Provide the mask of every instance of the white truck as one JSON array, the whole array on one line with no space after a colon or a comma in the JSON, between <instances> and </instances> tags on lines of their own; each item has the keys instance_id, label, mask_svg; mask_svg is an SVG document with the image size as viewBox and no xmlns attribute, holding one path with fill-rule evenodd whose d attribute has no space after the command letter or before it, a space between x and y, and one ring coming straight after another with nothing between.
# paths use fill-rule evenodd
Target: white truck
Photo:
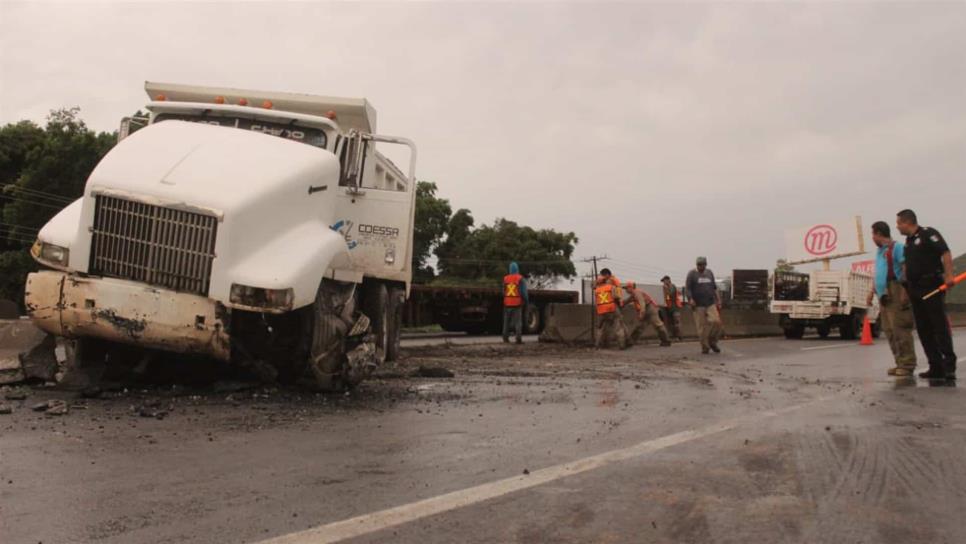
<instances>
[{"instance_id":1,"label":"white truck","mask_svg":"<svg viewBox=\"0 0 966 544\"><path fill-rule=\"evenodd\" d=\"M807 327L814 327L822 338L827 338L833 328L837 328L842 339L856 339L861 332L864 319L867 315L873 323L872 331L874 336L878 336L877 307L867 306L867 297L872 287L872 276L863 272L843 270L818 270L808 273L776 271L774 275L770 311L780 315L779 322L787 339L801 339Z\"/></svg>"},{"instance_id":2,"label":"white truck","mask_svg":"<svg viewBox=\"0 0 966 544\"><path fill-rule=\"evenodd\" d=\"M41 229L31 254L45 269L29 275L24 297L31 319L46 332L76 340L79 359L103 358L117 344L181 353L201 354L254 368L282 381L307 383L321 389L338 390L359 383L377 364L398 354L402 305L410 289L415 192L415 145L408 139L375 135L376 113L366 100L147 82L145 88L150 99L145 127L131 133L132 119L123 120L118 143L91 172L82 197L64 209ZM405 173L376 149L376 143L408 146L409 164Z\"/></svg>"}]
</instances>

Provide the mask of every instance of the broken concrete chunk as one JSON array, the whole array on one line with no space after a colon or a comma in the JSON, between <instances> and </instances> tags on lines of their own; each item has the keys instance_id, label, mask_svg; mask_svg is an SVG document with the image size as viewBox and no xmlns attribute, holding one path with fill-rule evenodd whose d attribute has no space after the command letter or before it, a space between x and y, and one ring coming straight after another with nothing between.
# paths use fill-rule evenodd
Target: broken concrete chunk
<instances>
[{"instance_id":1,"label":"broken concrete chunk","mask_svg":"<svg viewBox=\"0 0 966 544\"><path fill-rule=\"evenodd\" d=\"M3 350L0 354L0 384L10 384L22 382L25 378L18 353L13 353L8 350Z\"/></svg>"},{"instance_id":2,"label":"broken concrete chunk","mask_svg":"<svg viewBox=\"0 0 966 544\"><path fill-rule=\"evenodd\" d=\"M38 344L33 347L28 351L21 354L21 361L24 375L26 379L34 379L46 382L54 380L56 375L59 370L58 360L55 356L56 341L54 337L48 335Z\"/></svg>"},{"instance_id":3,"label":"broken concrete chunk","mask_svg":"<svg viewBox=\"0 0 966 544\"><path fill-rule=\"evenodd\" d=\"M4 415L11 414L13 411L13 407L7 404L0 404L0 415Z\"/></svg>"},{"instance_id":4,"label":"broken concrete chunk","mask_svg":"<svg viewBox=\"0 0 966 544\"><path fill-rule=\"evenodd\" d=\"M50 416L56 416L63 415L67 414L69 410L69 406L65 401L61 400L49 400L48 403L48 407L45 413Z\"/></svg>"},{"instance_id":5,"label":"broken concrete chunk","mask_svg":"<svg viewBox=\"0 0 966 544\"><path fill-rule=\"evenodd\" d=\"M36 403L31 406L31 410L39 412L43 412L47 410L49 406L48 401L44 401L42 402Z\"/></svg>"},{"instance_id":6,"label":"broken concrete chunk","mask_svg":"<svg viewBox=\"0 0 966 544\"><path fill-rule=\"evenodd\" d=\"M29 390L23 387L2 387L3 397L7 400L25 400L29 395Z\"/></svg>"}]
</instances>

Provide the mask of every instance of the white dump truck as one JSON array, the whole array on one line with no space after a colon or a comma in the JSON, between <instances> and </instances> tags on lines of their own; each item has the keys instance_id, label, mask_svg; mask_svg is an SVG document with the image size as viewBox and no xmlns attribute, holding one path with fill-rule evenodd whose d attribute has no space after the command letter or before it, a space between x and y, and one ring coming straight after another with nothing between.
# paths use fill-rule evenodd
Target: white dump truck
<instances>
[{"instance_id":1,"label":"white dump truck","mask_svg":"<svg viewBox=\"0 0 966 544\"><path fill-rule=\"evenodd\" d=\"M867 297L872 287L872 276L864 272L845 270L818 270L808 273L777 271L774 276L770 312L779 315L780 325L788 339L801 339L807 328L814 327L822 338L828 337L833 328L837 328L842 339L856 339L860 333L866 315L873 323L873 335L878 336L878 327L875 323L878 316L878 308L867 306Z\"/></svg>"},{"instance_id":2,"label":"white dump truck","mask_svg":"<svg viewBox=\"0 0 966 544\"><path fill-rule=\"evenodd\" d=\"M78 358L99 358L117 343L170 352L201 354L258 369L282 381L303 382L324 389L341 389L359 383L377 364L398 354L402 305L410 288L415 185L416 146L408 139L376 135L376 112L366 100L147 82L149 118L122 121L119 143L103 159L88 178L83 196L42 227L31 253L45 270L29 275L24 299L32 320L46 332L78 341ZM408 146L409 164L405 173L376 149L376 143ZM138 121L146 126L132 132Z\"/></svg>"}]
</instances>

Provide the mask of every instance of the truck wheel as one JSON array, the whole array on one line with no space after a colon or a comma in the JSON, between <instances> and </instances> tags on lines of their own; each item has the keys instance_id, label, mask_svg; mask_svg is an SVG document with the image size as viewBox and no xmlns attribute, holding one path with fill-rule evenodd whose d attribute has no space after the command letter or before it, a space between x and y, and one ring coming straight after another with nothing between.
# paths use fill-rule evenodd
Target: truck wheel
<instances>
[{"instance_id":1,"label":"truck wheel","mask_svg":"<svg viewBox=\"0 0 966 544\"><path fill-rule=\"evenodd\" d=\"M787 339L800 339L804 337L805 327L801 325L792 325L788 328L784 328L784 334Z\"/></svg>"},{"instance_id":2,"label":"truck wheel","mask_svg":"<svg viewBox=\"0 0 966 544\"><path fill-rule=\"evenodd\" d=\"M821 326L817 327L817 332L821 339L827 339L830 334L831 330L831 326L826 324Z\"/></svg>"},{"instance_id":3,"label":"truck wheel","mask_svg":"<svg viewBox=\"0 0 966 544\"><path fill-rule=\"evenodd\" d=\"M391 341L390 297L386 286L381 283L371 284L364 292L363 312L370 320L372 333L375 339L376 355L376 363L381 364L386 361Z\"/></svg>"},{"instance_id":4,"label":"truck wheel","mask_svg":"<svg viewBox=\"0 0 966 544\"><path fill-rule=\"evenodd\" d=\"M854 340L857 338L862 326L862 318L857 314L853 314L847 318L847 320L839 326L840 337L845 340Z\"/></svg>"},{"instance_id":5,"label":"truck wheel","mask_svg":"<svg viewBox=\"0 0 966 544\"><path fill-rule=\"evenodd\" d=\"M323 391L342 391L351 385L345 375L345 341L355 309L355 285L323 280L320 286L315 302L312 306L312 318L308 364L303 380L308 385Z\"/></svg>"},{"instance_id":6,"label":"truck wheel","mask_svg":"<svg viewBox=\"0 0 966 544\"><path fill-rule=\"evenodd\" d=\"M525 333L530 334L538 334L542 326L542 315L540 307L528 305L524 317L524 324L523 328Z\"/></svg>"},{"instance_id":7,"label":"truck wheel","mask_svg":"<svg viewBox=\"0 0 966 544\"><path fill-rule=\"evenodd\" d=\"M388 290L389 298L389 339L386 351L386 361L397 361L400 353L401 331L403 323L403 309L405 302L405 291L397 287L393 287Z\"/></svg>"}]
</instances>

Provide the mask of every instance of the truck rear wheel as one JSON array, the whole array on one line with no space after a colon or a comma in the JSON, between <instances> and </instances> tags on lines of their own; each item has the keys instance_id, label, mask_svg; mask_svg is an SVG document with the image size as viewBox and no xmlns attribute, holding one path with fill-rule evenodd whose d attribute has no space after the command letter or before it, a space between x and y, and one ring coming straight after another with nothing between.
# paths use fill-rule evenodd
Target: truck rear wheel
<instances>
[{"instance_id":1,"label":"truck rear wheel","mask_svg":"<svg viewBox=\"0 0 966 544\"><path fill-rule=\"evenodd\" d=\"M363 312L370 320L371 331L375 340L376 358L377 364L382 364L387 358L391 341L390 297L386 286L381 283L370 284L365 290L363 306Z\"/></svg>"},{"instance_id":2,"label":"truck rear wheel","mask_svg":"<svg viewBox=\"0 0 966 544\"><path fill-rule=\"evenodd\" d=\"M525 333L530 334L538 334L542 326L543 319L542 313L539 307L532 305L527 305L525 310L523 328Z\"/></svg>"},{"instance_id":3,"label":"truck rear wheel","mask_svg":"<svg viewBox=\"0 0 966 544\"><path fill-rule=\"evenodd\" d=\"M787 339L800 339L804 337L805 327L802 325L795 324L791 324L786 328L784 330L784 334Z\"/></svg>"},{"instance_id":4,"label":"truck rear wheel","mask_svg":"<svg viewBox=\"0 0 966 544\"><path fill-rule=\"evenodd\" d=\"M397 287L393 287L388 290L389 298L389 339L386 351L386 361L394 361L398 360L400 352L401 332L403 321L403 309L405 302L405 291Z\"/></svg>"},{"instance_id":5,"label":"truck rear wheel","mask_svg":"<svg viewBox=\"0 0 966 544\"><path fill-rule=\"evenodd\" d=\"M862 316L856 313L849 316L839 327L840 337L845 340L855 340L862 328Z\"/></svg>"},{"instance_id":6,"label":"truck rear wheel","mask_svg":"<svg viewBox=\"0 0 966 544\"><path fill-rule=\"evenodd\" d=\"M827 338L830 334L831 330L831 326L826 324L817 327L817 332L819 336L823 339Z\"/></svg>"}]
</instances>

